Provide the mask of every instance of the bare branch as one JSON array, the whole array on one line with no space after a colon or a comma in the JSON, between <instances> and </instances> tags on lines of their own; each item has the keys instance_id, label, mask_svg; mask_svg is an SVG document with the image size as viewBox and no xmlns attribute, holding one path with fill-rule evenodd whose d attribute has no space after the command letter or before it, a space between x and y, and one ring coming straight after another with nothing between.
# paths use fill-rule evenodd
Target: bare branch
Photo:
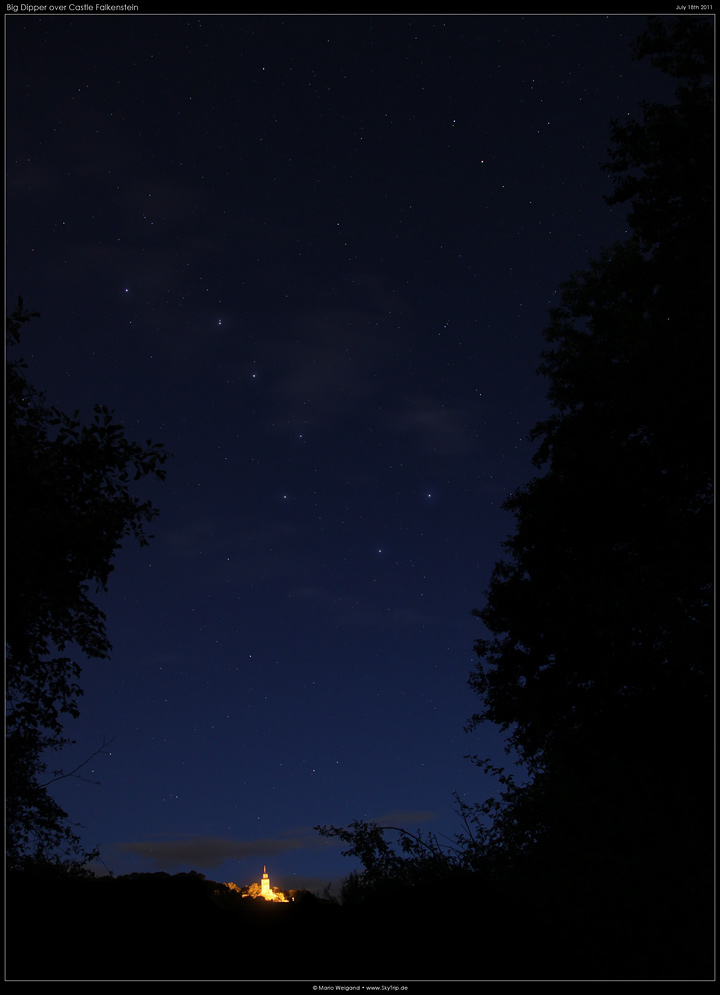
<instances>
[{"instance_id":1,"label":"bare branch","mask_svg":"<svg viewBox=\"0 0 720 995\"><path fill-rule=\"evenodd\" d=\"M82 776L77 773L79 771L99 755L106 754L106 747L111 745L115 737L108 741L104 738L102 744L89 756L72 770L67 772L61 770L53 772L54 776L48 781L38 786L45 788L56 782L66 778L73 777L90 784L100 785L101 781L93 781Z\"/></svg>"}]
</instances>

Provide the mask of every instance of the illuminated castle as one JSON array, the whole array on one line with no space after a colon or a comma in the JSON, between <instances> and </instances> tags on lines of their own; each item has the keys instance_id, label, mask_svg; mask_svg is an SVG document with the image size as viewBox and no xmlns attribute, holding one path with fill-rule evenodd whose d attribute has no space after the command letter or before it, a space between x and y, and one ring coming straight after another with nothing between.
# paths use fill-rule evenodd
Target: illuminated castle
<instances>
[{"instance_id":1,"label":"illuminated castle","mask_svg":"<svg viewBox=\"0 0 720 995\"><path fill-rule=\"evenodd\" d=\"M274 896L271 890L269 876L264 865L261 886L261 897L267 900L274 900Z\"/></svg>"},{"instance_id":2,"label":"illuminated castle","mask_svg":"<svg viewBox=\"0 0 720 995\"><path fill-rule=\"evenodd\" d=\"M261 884L254 883L241 890L237 885L231 882L225 885L232 890L241 892L242 897L261 898L267 901L287 903L289 899L278 889L273 889L270 884L269 876L264 866Z\"/></svg>"}]
</instances>

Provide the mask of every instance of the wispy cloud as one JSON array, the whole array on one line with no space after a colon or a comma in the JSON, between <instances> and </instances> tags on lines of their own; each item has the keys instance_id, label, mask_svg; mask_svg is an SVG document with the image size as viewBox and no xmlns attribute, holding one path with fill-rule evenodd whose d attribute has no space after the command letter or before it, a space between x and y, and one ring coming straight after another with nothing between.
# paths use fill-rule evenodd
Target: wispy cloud
<instances>
[{"instance_id":1,"label":"wispy cloud","mask_svg":"<svg viewBox=\"0 0 720 995\"><path fill-rule=\"evenodd\" d=\"M427 396L406 397L401 406L387 417L390 430L411 438L420 452L434 455L456 457L467 455L475 451L476 445L472 430L468 425L468 412L462 408L449 406L435 398Z\"/></svg>"},{"instance_id":2,"label":"wispy cloud","mask_svg":"<svg viewBox=\"0 0 720 995\"><path fill-rule=\"evenodd\" d=\"M156 870L172 872L188 865L202 871L215 869L228 860L240 861L250 859L266 862L269 858L297 850L318 850L343 845L339 840L323 838L311 828L298 828L287 831L277 837L242 840L218 836L191 835L172 839L155 839L117 843L114 848L117 852L146 858ZM430 822L437 818L437 813L429 810L392 810L367 820L380 825L406 829L411 832L421 823Z\"/></svg>"},{"instance_id":3,"label":"wispy cloud","mask_svg":"<svg viewBox=\"0 0 720 995\"><path fill-rule=\"evenodd\" d=\"M410 831L410 827L416 826L417 824L432 821L438 817L438 813L430 810L407 810L400 809L389 811L368 821L375 822L382 826L392 826Z\"/></svg>"},{"instance_id":4,"label":"wispy cloud","mask_svg":"<svg viewBox=\"0 0 720 995\"><path fill-rule=\"evenodd\" d=\"M327 842L310 830L301 830L280 838L264 838L252 840L239 840L225 837L207 836L191 836L175 839L158 839L119 843L114 846L119 853L136 855L148 859L156 869L168 871L187 865L204 870L216 868L228 860L242 860L253 858L264 861L270 857L300 849L319 849L327 846Z\"/></svg>"}]
</instances>

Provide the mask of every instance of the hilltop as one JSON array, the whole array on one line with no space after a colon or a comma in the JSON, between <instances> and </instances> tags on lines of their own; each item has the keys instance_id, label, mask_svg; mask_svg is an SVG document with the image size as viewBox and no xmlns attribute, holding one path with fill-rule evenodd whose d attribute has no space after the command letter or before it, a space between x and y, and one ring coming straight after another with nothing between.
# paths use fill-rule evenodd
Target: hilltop
<instances>
[{"instance_id":1,"label":"hilltop","mask_svg":"<svg viewBox=\"0 0 720 995\"><path fill-rule=\"evenodd\" d=\"M172 875L159 873L99 878L42 881L28 875L12 875L7 886L7 980L237 980L296 979L321 980L400 978L404 979L501 977L507 971L517 977L517 961L502 952L501 933L514 943L518 935L518 916L513 923L472 888L456 895L410 889L387 901L343 906L307 892L294 892L292 902L276 903L246 896L196 873ZM523 968L532 974L538 969L537 961L531 958Z\"/></svg>"}]
</instances>

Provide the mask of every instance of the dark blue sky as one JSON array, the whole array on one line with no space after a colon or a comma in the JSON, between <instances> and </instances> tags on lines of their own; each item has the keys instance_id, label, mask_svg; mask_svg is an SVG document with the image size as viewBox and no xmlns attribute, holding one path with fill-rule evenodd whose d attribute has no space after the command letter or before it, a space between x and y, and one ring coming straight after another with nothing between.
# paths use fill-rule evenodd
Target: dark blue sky
<instances>
[{"instance_id":1,"label":"dark blue sky","mask_svg":"<svg viewBox=\"0 0 720 995\"><path fill-rule=\"evenodd\" d=\"M148 488L160 509L151 546L121 550L103 603L113 658L84 667L82 715L70 728L78 743L64 757L69 768L110 738L109 751L81 772L100 786L73 779L58 783L56 795L113 872L198 869L212 879L250 883L268 866L273 884L322 886L355 866L311 829L363 817L450 835L459 830L452 794L474 803L497 791L466 754L504 759L502 733L491 727L468 736L462 726L480 704L466 684L481 623L472 618L513 521L500 503L533 474L527 432L546 413L545 383L535 375L548 311L564 278L625 233L624 211L604 205L611 182L599 167L610 144L610 118L637 114L641 99L667 99L670 82L631 56L631 42L645 26L641 16L17 16L7 18L7 295L42 313L23 334L30 379L55 404L90 418L96 400L116 410L131 439L162 441L174 455L165 484Z\"/></svg>"}]
</instances>

